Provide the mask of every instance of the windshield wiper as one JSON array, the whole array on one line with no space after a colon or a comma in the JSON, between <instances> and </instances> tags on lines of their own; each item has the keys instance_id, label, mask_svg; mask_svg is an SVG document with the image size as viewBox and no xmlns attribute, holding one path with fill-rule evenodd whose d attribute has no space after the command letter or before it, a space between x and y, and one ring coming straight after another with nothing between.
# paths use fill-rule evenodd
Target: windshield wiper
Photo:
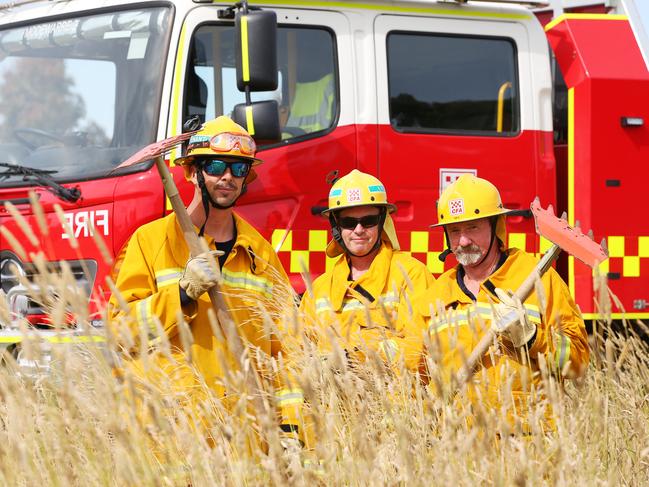
<instances>
[{"instance_id":1,"label":"windshield wiper","mask_svg":"<svg viewBox=\"0 0 649 487\"><path fill-rule=\"evenodd\" d=\"M23 182L31 178L40 185L47 188L58 197L66 201L74 203L81 197L81 191L77 188L67 188L57 183L50 175L57 172L56 170L46 170L31 168L26 166L9 163L0 163L0 167L8 168L0 173L0 177L5 177L15 175L23 175Z\"/></svg>"}]
</instances>

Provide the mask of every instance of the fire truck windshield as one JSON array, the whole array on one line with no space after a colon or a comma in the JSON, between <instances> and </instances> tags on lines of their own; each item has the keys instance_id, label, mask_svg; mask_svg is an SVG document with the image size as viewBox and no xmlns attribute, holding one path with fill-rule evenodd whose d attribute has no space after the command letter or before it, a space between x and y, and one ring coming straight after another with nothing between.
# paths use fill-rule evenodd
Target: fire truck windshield
<instances>
[{"instance_id":1,"label":"fire truck windshield","mask_svg":"<svg viewBox=\"0 0 649 487\"><path fill-rule=\"evenodd\" d=\"M168 47L171 16L170 8L127 10L66 18L5 28L0 25L0 163L8 163L48 172L57 182L70 182L110 176L117 165L139 149L155 140L163 76L164 57ZM0 187L32 185L16 171L0 179Z\"/></svg>"}]
</instances>

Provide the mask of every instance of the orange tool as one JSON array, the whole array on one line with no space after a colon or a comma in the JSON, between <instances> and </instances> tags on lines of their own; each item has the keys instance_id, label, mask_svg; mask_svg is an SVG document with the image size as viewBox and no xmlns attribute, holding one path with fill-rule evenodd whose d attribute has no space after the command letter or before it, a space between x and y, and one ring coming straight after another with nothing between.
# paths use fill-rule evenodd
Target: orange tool
<instances>
[{"instance_id":1,"label":"orange tool","mask_svg":"<svg viewBox=\"0 0 649 487\"><path fill-rule=\"evenodd\" d=\"M535 283L551 266L558 256L562 249L580 260L590 267L595 267L608 258L608 254L604 240L601 245L593 241L591 236L583 235L578 224L572 228L565 219L556 216L551 205L545 211L541 206L538 196L531 204L531 209L534 215L536 230L538 234L551 241L553 245L543 257L532 272L514 294L522 303L531 295ZM494 340L495 332L491 327L472 352L462 370L457 375L458 386L462 387L474 374L478 365Z\"/></svg>"}]
</instances>

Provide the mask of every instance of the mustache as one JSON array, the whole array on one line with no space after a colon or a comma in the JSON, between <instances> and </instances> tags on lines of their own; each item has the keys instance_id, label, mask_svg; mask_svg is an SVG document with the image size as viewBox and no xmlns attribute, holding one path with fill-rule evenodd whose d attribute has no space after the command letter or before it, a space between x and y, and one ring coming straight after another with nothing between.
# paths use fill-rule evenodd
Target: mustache
<instances>
[{"instance_id":1,"label":"mustache","mask_svg":"<svg viewBox=\"0 0 649 487\"><path fill-rule=\"evenodd\" d=\"M237 185L233 183L222 183L215 185L215 189L226 189L235 190L237 189Z\"/></svg>"},{"instance_id":2,"label":"mustache","mask_svg":"<svg viewBox=\"0 0 649 487\"><path fill-rule=\"evenodd\" d=\"M474 244L470 244L472 245L464 246L457 246L453 251L454 254L476 254L481 253L481 251L480 247Z\"/></svg>"},{"instance_id":3,"label":"mustache","mask_svg":"<svg viewBox=\"0 0 649 487\"><path fill-rule=\"evenodd\" d=\"M459 263L464 266L476 264L481 258L482 252L479 246L472 244L464 247L460 246L455 247L454 253Z\"/></svg>"}]
</instances>

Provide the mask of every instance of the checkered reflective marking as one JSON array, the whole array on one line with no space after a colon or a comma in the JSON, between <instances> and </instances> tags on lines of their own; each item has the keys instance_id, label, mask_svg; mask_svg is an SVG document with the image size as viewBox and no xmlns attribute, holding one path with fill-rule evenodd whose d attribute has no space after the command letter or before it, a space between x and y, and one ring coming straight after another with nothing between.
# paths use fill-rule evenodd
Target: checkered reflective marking
<instances>
[{"instance_id":1,"label":"checkered reflective marking","mask_svg":"<svg viewBox=\"0 0 649 487\"><path fill-rule=\"evenodd\" d=\"M304 270L320 273L330 270L336 260L325 256L326 246L330 237L327 230L313 230L289 231L285 239L286 229L277 229L273 231L271 241L287 271L291 273L298 273ZM622 277L641 277L643 268L649 268L649 243L649 236L632 237L618 236L609 236L607 240L610 258L600 265L598 272L604 274L612 270L619 271ZM443 235L435 235L425 231L412 231L410 232L398 232L401 250L424 262L433 274L438 275L445 271L444 264L437 258L446 247ZM523 233L508 233L507 246L521 249L540 257L552 247L552 241Z\"/></svg>"},{"instance_id":2,"label":"checkered reflective marking","mask_svg":"<svg viewBox=\"0 0 649 487\"><path fill-rule=\"evenodd\" d=\"M593 274L605 275L609 272L614 271L627 278L638 277L642 276L642 268L649 269L649 261L643 259L649 259L649 236L630 237L624 236L607 236L606 241L609 252L609 258L600 264L599 268L593 270ZM537 238L529 238L528 234L518 233L509 233L508 238L508 246L523 249L539 257L549 250L553 243L541 236L539 246L540 252L534 252L534 247Z\"/></svg>"},{"instance_id":3,"label":"checkered reflective marking","mask_svg":"<svg viewBox=\"0 0 649 487\"><path fill-rule=\"evenodd\" d=\"M271 244L276 250L285 269L290 273L299 273L305 271L321 273L331 269L337 258L330 258L326 256L325 252L330 236L327 230L292 230L287 233L285 229L274 229L271 238ZM443 235L433 237L428 231L412 231L404 235L399 233L401 250L425 263L432 273L438 275L444 271L444 263L440 261L438 257L445 248L445 243Z\"/></svg>"},{"instance_id":4,"label":"checkered reflective marking","mask_svg":"<svg viewBox=\"0 0 649 487\"><path fill-rule=\"evenodd\" d=\"M646 272L649 268L649 261L644 259L649 259L649 236L628 237L624 236L610 236L606 238L609 254L609 258L600 265L598 271L600 275L606 274L609 272L619 272L622 277L641 277L643 266Z\"/></svg>"},{"instance_id":5,"label":"checkered reflective marking","mask_svg":"<svg viewBox=\"0 0 649 487\"><path fill-rule=\"evenodd\" d=\"M293 273L299 273L304 271L321 272L330 269L333 265L336 259L327 257L325 252L329 237L327 230L289 231L282 229L277 229L273 231L271 238L271 243L273 247L277 252L283 265L288 272Z\"/></svg>"}]
</instances>

